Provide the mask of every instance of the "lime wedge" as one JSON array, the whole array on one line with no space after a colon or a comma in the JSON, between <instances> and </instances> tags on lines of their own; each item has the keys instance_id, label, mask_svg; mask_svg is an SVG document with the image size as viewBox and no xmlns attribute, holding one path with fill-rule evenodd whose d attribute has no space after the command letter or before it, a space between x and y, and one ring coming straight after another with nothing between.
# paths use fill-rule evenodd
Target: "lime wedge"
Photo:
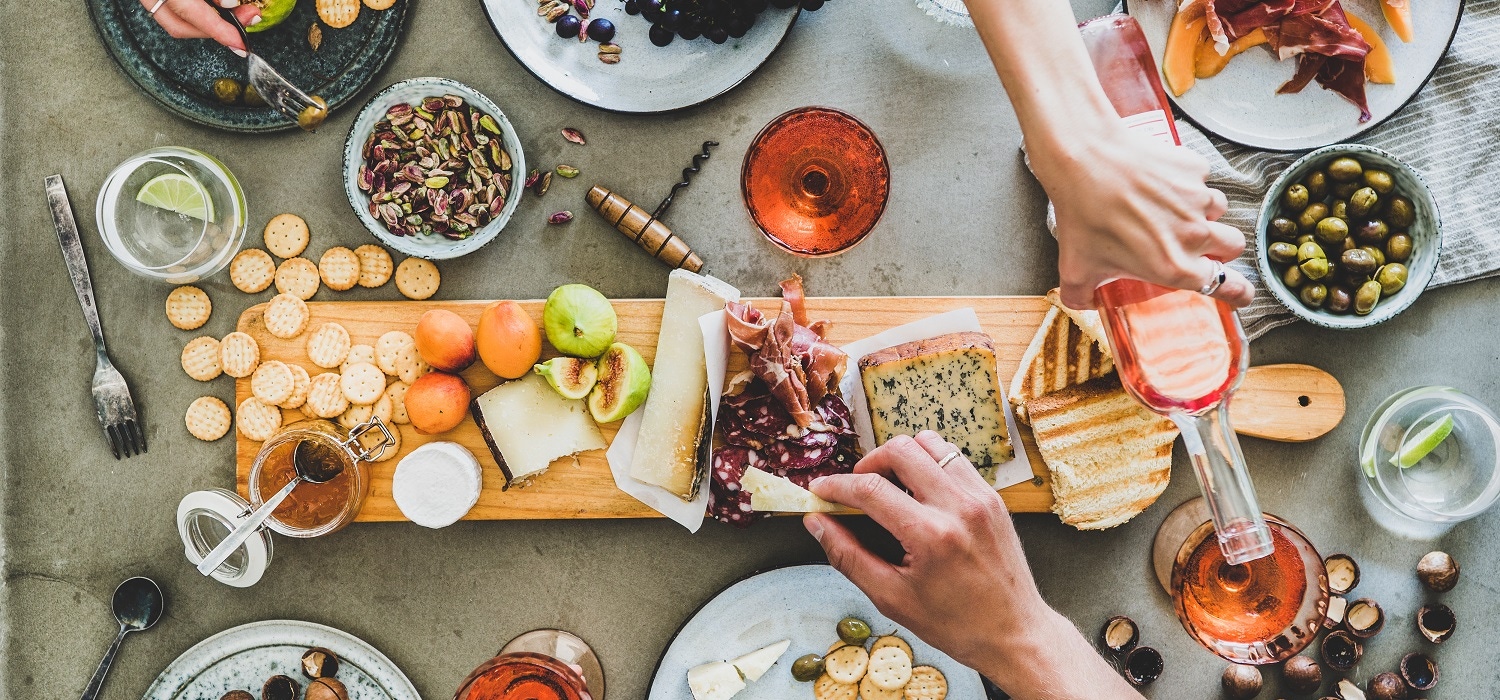
<instances>
[{"instance_id":1,"label":"lime wedge","mask_svg":"<svg viewBox=\"0 0 1500 700\"><path fill-rule=\"evenodd\" d=\"M197 182L184 174L173 172L155 177L146 183L137 194L136 200L141 203L204 221L210 220L213 214L211 202Z\"/></svg>"},{"instance_id":2,"label":"lime wedge","mask_svg":"<svg viewBox=\"0 0 1500 700\"><path fill-rule=\"evenodd\" d=\"M1443 416L1423 429L1410 439L1404 442L1400 450L1392 456L1390 463L1403 469L1414 466L1430 453L1450 435L1454 427L1454 420L1451 413Z\"/></svg>"}]
</instances>

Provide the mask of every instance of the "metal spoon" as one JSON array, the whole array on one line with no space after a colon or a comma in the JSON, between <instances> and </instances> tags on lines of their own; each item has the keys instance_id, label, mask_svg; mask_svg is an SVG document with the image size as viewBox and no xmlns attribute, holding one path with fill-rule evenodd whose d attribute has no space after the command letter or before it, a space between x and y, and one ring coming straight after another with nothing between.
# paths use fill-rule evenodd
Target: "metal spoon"
<instances>
[{"instance_id":1,"label":"metal spoon","mask_svg":"<svg viewBox=\"0 0 1500 700\"><path fill-rule=\"evenodd\" d=\"M122 582L114 592L112 603L113 613L120 625L119 633L106 653L82 695L80 700L94 700L98 694L123 640L129 632L148 630L158 621L164 609L164 597L158 585L147 577L133 577Z\"/></svg>"},{"instance_id":2,"label":"metal spoon","mask_svg":"<svg viewBox=\"0 0 1500 700\"><path fill-rule=\"evenodd\" d=\"M257 509L212 550L197 566L199 573L207 576L216 570L250 537L259 530L263 523L290 494L295 487L304 482L317 484L327 482L338 476L344 469L343 462L332 449L320 444L303 440L293 450L292 460L296 477Z\"/></svg>"}]
</instances>

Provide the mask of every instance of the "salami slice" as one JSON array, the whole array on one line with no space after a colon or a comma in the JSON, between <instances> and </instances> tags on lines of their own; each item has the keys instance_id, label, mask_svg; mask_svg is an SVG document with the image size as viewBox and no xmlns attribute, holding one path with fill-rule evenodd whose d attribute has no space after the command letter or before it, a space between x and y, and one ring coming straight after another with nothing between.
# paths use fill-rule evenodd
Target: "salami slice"
<instances>
[{"instance_id":1,"label":"salami slice","mask_svg":"<svg viewBox=\"0 0 1500 700\"><path fill-rule=\"evenodd\" d=\"M823 397L816 406L815 410L822 423L834 429L834 432L846 435L855 435L850 410L841 398L833 394L828 394Z\"/></svg>"},{"instance_id":2,"label":"salami slice","mask_svg":"<svg viewBox=\"0 0 1500 700\"><path fill-rule=\"evenodd\" d=\"M765 446L766 461L778 473L808 469L833 459L837 446L825 446L807 447L791 441L779 440Z\"/></svg>"},{"instance_id":3,"label":"salami slice","mask_svg":"<svg viewBox=\"0 0 1500 700\"><path fill-rule=\"evenodd\" d=\"M753 450L738 446L728 446L715 451L712 462L709 507L709 514L717 520L742 528L747 527L760 517L750 507L750 494L742 489L741 479L747 466L763 466L764 460Z\"/></svg>"}]
</instances>

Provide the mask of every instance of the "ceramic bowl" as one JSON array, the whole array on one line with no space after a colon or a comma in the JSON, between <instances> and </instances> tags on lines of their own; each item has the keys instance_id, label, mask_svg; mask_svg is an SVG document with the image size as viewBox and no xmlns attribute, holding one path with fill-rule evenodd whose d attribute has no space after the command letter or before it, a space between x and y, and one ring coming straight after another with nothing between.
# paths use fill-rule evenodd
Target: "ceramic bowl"
<instances>
[{"instance_id":1,"label":"ceramic bowl","mask_svg":"<svg viewBox=\"0 0 1500 700\"><path fill-rule=\"evenodd\" d=\"M1275 180L1268 191L1261 207L1256 231L1257 263L1263 282L1279 302L1300 318L1319 326L1337 329L1350 329L1374 326L1398 315L1412 304L1428 285L1436 269L1441 251L1441 221L1437 203L1419 172L1384 150L1360 144L1335 144L1311 152L1296 161ZM1269 222L1280 212L1279 198L1285 188L1302 180L1305 175L1335 158L1346 155L1355 158L1367 167L1373 166L1391 173L1395 181L1395 190L1412 201L1416 212L1415 224L1406 232L1413 238L1413 253L1407 262L1408 278L1406 285L1392 296L1382 298L1369 315L1335 314L1323 309L1309 309L1281 280L1281 271L1273 267L1267 256Z\"/></svg>"},{"instance_id":2,"label":"ceramic bowl","mask_svg":"<svg viewBox=\"0 0 1500 700\"><path fill-rule=\"evenodd\" d=\"M400 81L380 91L363 107L351 127L344 149L345 192L352 209L370 232L384 244L406 255L435 260L456 258L475 251L495 238L508 222L522 199L521 181L527 171L521 144L513 126L495 103L473 88L447 78L423 77ZM500 128L502 144L511 156L513 183L504 206L499 215L465 239L454 240L438 235L417 235L399 236L391 233L382 221L371 215L369 208L370 196L358 188L359 171L363 162L362 149L375 124L396 104L418 104L424 97L456 95L495 118Z\"/></svg>"}]
</instances>

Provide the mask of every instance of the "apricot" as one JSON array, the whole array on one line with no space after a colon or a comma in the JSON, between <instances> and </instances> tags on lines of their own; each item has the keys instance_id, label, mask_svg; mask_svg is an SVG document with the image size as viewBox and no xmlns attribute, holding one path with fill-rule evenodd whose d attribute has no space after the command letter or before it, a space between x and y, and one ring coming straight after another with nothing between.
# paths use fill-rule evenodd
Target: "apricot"
<instances>
[{"instance_id":1,"label":"apricot","mask_svg":"<svg viewBox=\"0 0 1500 700\"><path fill-rule=\"evenodd\" d=\"M507 379L515 379L525 376L540 359L542 344L542 336L538 326L520 305L513 301L500 301L487 307L482 313L478 326L477 343L479 356L487 368L498 376Z\"/></svg>"},{"instance_id":2,"label":"apricot","mask_svg":"<svg viewBox=\"0 0 1500 700\"><path fill-rule=\"evenodd\" d=\"M436 369L448 372L460 372L473 364L476 358L475 335L466 322L454 312L442 309L434 309L423 314L419 321L413 334L416 347L423 360Z\"/></svg>"},{"instance_id":3,"label":"apricot","mask_svg":"<svg viewBox=\"0 0 1500 700\"><path fill-rule=\"evenodd\" d=\"M447 432L458 426L468 414L471 392L461 377L444 372L431 372L420 377L408 388L405 399L405 406L411 425L421 434L429 435Z\"/></svg>"},{"instance_id":4,"label":"apricot","mask_svg":"<svg viewBox=\"0 0 1500 700\"><path fill-rule=\"evenodd\" d=\"M1380 84L1394 84L1396 80L1394 64L1390 51L1375 28L1358 17L1346 10L1346 16L1350 24L1372 48L1365 58L1365 76L1370 82Z\"/></svg>"}]
</instances>

